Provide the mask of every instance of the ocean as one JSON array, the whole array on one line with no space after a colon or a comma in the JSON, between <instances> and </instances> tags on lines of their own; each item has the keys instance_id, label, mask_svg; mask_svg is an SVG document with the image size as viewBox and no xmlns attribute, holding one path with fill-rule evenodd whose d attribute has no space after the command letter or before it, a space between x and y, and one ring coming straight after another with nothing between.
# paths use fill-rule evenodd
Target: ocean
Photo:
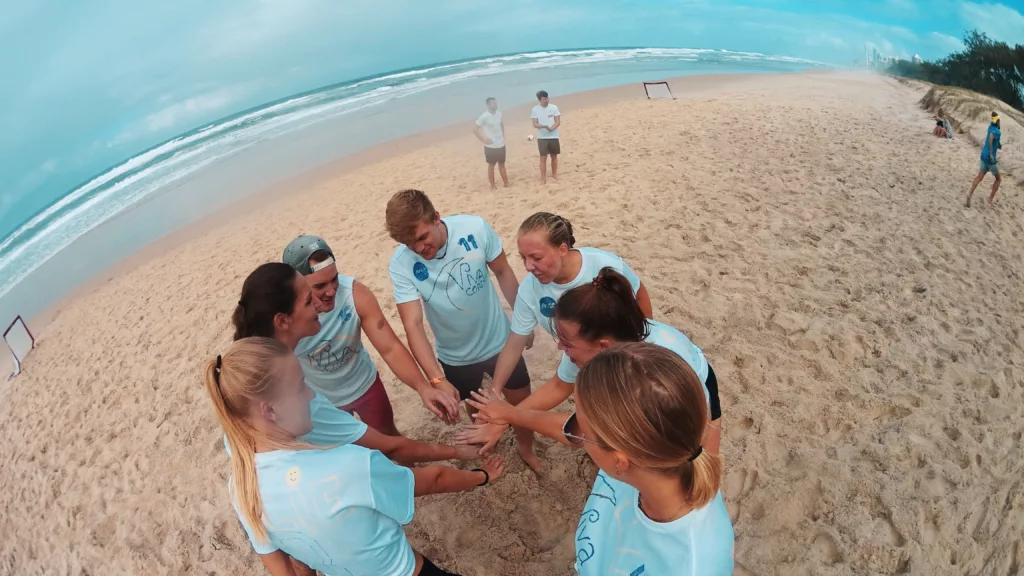
<instances>
[{"instance_id":1,"label":"ocean","mask_svg":"<svg viewBox=\"0 0 1024 576\"><path fill-rule=\"evenodd\" d=\"M617 48L535 52L487 57L404 70L343 82L292 96L203 125L135 155L89 179L32 217L0 242L0 325L5 326L16 316L33 317L79 285L125 257L174 230L282 180L354 152L393 139L463 121L468 124L482 111L484 97L496 96L504 108L531 102L537 89L549 90L554 101L563 94L642 81L701 74L736 74L792 72L829 66L806 60L752 53L694 49Z\"/></svg>"}]
</instances>

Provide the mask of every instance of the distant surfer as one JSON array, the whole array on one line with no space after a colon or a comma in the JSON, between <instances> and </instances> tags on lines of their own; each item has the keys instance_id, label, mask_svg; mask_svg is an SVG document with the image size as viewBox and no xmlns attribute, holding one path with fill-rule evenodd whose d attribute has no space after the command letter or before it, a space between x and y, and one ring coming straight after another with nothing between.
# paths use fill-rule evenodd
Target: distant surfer
<instances>
[{"instance_id":1,"label":"distant surfer","mask_svg":"<svg viewBox=\"0 0 1024 576\"><path fill-rule=\"evenodd\" d=\"M497 101L493 96L486 99L487 110L476 120L476 125L473 132L484 145L485 159L488 165L488 178L491 190L496 190L495 176L494 172L496 164L505 188L509 187L509 180L505 169L506 151L504 134L503 115L498 109Z\"/></svg>"}]
</instances>

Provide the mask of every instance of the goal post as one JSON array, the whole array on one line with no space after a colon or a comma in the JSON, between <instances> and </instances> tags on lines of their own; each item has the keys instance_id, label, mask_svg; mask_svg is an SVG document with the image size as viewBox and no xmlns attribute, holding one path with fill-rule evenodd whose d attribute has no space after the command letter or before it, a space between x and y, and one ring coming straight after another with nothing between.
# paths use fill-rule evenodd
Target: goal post
<instances>
[{"instance_id":1,"label":"goal post","mask_svg":"<svg viewBox=\"0 0 1024 576\"><path fill-rule=\"evenodd\" d=\"M648 99L675 99L667 82L663 81L658 82L642 82Z\"/></svg>"},{"instance_id":2,"label":"goal post","mask_svg":"<svg viewBox=\"0 0 1024 576\"><path fill-rule=\"evenodd\" d=\"M11 352L14 363L14 369L10 377L17 376L21 371L23 362L28 355L35 346L35 340L21 316L17 316L6 329L3 334L3 339Z\"/></svg>"}]
</instances>

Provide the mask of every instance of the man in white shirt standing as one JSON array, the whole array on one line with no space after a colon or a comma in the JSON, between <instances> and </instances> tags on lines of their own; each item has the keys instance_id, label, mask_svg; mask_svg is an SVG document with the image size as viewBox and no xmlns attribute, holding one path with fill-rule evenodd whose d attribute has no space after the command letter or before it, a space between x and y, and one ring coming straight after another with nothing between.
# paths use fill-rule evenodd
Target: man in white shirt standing
<instances>
[{"instance_id":1,"label":"man in white shirt standing","mask_svg":"<svg viewBox=\"0 0 1024 576\"><path fill-rule=\"evenodd\" d=\"M474 133L485 146L485 159L488 165L488 178L491 189L496 190L494 170L496 163L505 188L509 187L509 182L505 167L506 151L504 137L503 115L498 109L496 98L490 97L486 101L487 110L477 119Z\"/></svg>"},{"instance_id":2,"label":"man in white shirt standing","mask_svg":"<svg viewBox=\"0 0 1024 576\"><path fill-rule=\"evenodd\" d=\"M538 147L540 155L540 172L542 184L546 183L547 157L551 156L551 177L557 181L558 156L560 152L559 134L558 130L560 125L560 112L556 105L549 103L548 93L542 90L536 94L539 104L532 109L531 117L533 125L537 132Z\"/></svg>"}]
</instances>

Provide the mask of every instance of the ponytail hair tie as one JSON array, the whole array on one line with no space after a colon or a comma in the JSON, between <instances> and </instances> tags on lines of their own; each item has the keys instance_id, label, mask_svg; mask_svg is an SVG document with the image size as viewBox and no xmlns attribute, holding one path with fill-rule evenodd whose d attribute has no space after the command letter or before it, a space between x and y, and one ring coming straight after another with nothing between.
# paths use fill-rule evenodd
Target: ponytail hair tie
<instances>
[{"instance_id":1,"label":"ponytail hair tie","mask_svg":"<svg viewBox=\"0 0 1024 576\"><path fill-rule=\"evenodd\" d=\"M597 287L600 286L601 281L601 277L599 276L598 276L594 278L593 283L592 281L593 286Z\"/></svg>"},{"instance_id":2,"label":"ponytail hair tie","mask_svg":"<svg viewBox=\"0 0 1024 576\"><path fill-rule=\"evenodd\" d=\"M217 355L216 360L216 364L215 369L219 372L222 368L222 357L221 355Z\"/></svg>"},{"instance_id":3,"label":"ponytail hair tie","mask_svg":"<svg viewBox=\"0 0 1024 576\"><path fill-rule=\"evenodd\" d=\"M219 391L220 387L220 377L222 370L222 356L217 354L216 361L213 376Z\"/></svg>"},{"instance_id":4,"label":"ponytail hair tie","mask_svg":"<svg viewBox=\"0 0 1024 576\"><path fill-rule=\"evenodd\" d=\"M690 456L688 460L689 462L693 462L695 460L701 455L703 450L702 446L699 446L695 452Z\"/></svg>"},{"instance_id":5,"label":"ponytail hair tie","mask_svg":"<svg viewBox=\"0 0 1024 576\"><path fill-rule=\"evenodd\" d=\"M239 307L245 308L245 306L242 300L239 300L237 304L238 304Z\"/></svg>"}]
</instances>

